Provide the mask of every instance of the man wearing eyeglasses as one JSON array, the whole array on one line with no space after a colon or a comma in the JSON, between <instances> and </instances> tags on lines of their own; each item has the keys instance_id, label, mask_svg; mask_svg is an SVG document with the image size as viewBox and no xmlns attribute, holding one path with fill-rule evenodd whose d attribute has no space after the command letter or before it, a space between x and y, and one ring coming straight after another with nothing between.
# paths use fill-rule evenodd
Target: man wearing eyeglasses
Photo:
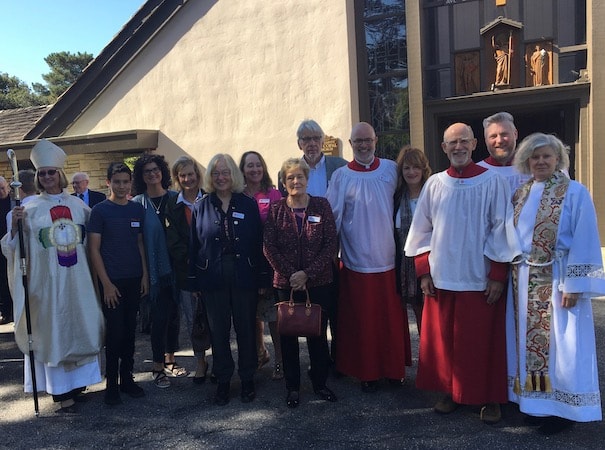
<instances>
[{"instance_id":1,"label":"man wearing eyeglasses","mask_svg":"<svg viewBox=\"0 0 605 450\"><path fill-rule=\"evenodd\" d=\"M72 180L72 184L74 191L73 195L78 197L83 200L85 204L86 204L91 208L106 199L106 195L101 192L90 190L88 188L89 181L89 177L87 173L83 172L78 172L73 175Z\"/></svg>"},{"instance_id":2,"label":"man wearing eyeglasses","mask_svg":"<svg viewBox=\"0 0 605 450\"><path fill-rule=\"evenodd\" d=\"M507 403L507 389L504 288L508 273L508 265L520 252L514 227L509 183L495 172L475 164L470 157L478 144L471 127L463 123L456 123L445 129L442 147L450 162L450 168L430 177L426 183L418 201L405 247L406 256L415 258L416 274L420 279L424 299L423 324L419 347L420 351L416 383L418 388L442 392L446 394L434 407L435 413L446 414L453 412L461 404L482 406L480 418L486 423L493 424L501 419L500 403Z\"/></svg>"},{"instance_id":3,"label":"man wearing eyeglasses","mask_svg":"<svg viewBox=\"0 0 605 450\"><path fill-rule=\"evenodd\" d=\"M346 160L338 156L333 156L325 155L322 150L323 147L325 134L319 124L315 120L307 119L300 123L297 132L297 142L298 146L303 152L303 158L310 168L307 191L311 195L325 197L327 188L332 175L336 169L347 164ZM279 183L278 187L283 196L287 195L285 188L281 182L281 176L278 176Z\"/></svg>"},{"instance_id":4,"label":"man wearing eyeglasses","mask_svg":"<svg viewBox=\"0 0 605 450\"><path fill-rule=\"evenodd\" d=\"M303 152L302 159L307 163L310 168L307 187L307 193L311 195L325 197L330 180L335 170L347 164L347 161L341 157L325 155L322 150L324 142L325 135L319 124L315 120L307 119L301 122L297 130L297 145ZM332 341L330 350L332 360L335 360L336 350L337 320L337 270L335 267L334 272L333 293L333 301L327 311ZM278 175L278 188L283 196L287 196L287 192L281 181L282 177Z\"/></svg>"},{"instance_id":5,"label":"man wearing eyeglasses","mask_svg":"<svg viewBox=\"0 0 605 450\"><path fill-rule=\"evenodd\" d=\"M411 365L410 340L406 312L396 291L395 258L395 245L393 223L394 194L397 182L397 168L393 161L375 157L377 139L374 129L369 123L361 122L353 127L349 141L353 150L354 160L334 172L326 196L332 207L340 239L342 264L340 272L336 366L337 370L360 380L362 392L371 393L377 390L379 380L386 378L393 385L400 386L405 376L405 365Z\"/></svg>"}]
</instances>

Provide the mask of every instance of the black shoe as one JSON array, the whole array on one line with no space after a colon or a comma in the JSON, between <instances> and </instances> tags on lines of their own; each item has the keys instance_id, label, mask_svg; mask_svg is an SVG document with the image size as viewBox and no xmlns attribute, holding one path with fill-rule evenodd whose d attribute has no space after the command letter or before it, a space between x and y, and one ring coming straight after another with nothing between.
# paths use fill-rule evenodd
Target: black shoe
<instances>
[{"instance_id":1,"label":"black shoe","mask_svg":"<svg viewBox=\"0 0 605 450\"><path fill-rule=\"evenodd\" d=\"M74 402L79 403L84 403L88 402L89 398L85 395L83 393L79 393L73 397Z\"/></svg>"},{"instance_id":2,"label":"black shoe","mask_svg":"<svg viewBox=\"0 0 605 450\"><path fill-rule=\"evenodd\" d=\"M145 392L131 377L128 381L124 380L120 386L120 391L128 395L133 398L140 398L146 396Z\"/></svg>"},{"instance_id":3,"label":"black shoe","mask_svg":"<svg viewBox=\"0 0 605 450\"><path fill-rule=\"evenodd\" d=\"M218 383L216 393L214 399L214 403L219 406L223 406L228 404L230 400L229 393L230 395L230 383Z\"/></svg>"},{"instance_id":4,"label":"black shoe","mask_svg":"<svg viewBox=\"0 0 605 450\"><path fill-rule=\"evenodd\" d=\"M547 417L537 430L540 434L548 436L556 434L571 429L573 426L574 422L570 420L558 417L553 416L551 417Z\"/></svg>"},{"instance_id":5,"label":"black shoe","mask_svg":"<svg viewBox=\"0 0 605 450\"><path fill-rule=\"evenodd\" d=\"M331 402L336 402L337 398L333 391L332 391L328 388L326 386L322 386L324 387L318 389L314 389L315 394L316 394L321 398L326 401Z\"/></svg>"},{"instance_id":6,"label":"black shoe","mask_svg":"<svg viewBox=\"0 0 605 450\"><path fill-rule=\"evenodd\" d=\"M244 403L249 403L253 401L255 397L255 391L254 382L251 380L247 381L242 381L241 396L241 401Z\"/></svg>"},{"instance_id":7,"label":"black shoe","mask_svg":"<svg viewBox=\"0 0 605 450\"><path fill-rule=\"evenodd\" d=\"M395 387L401 387L405 385L405 378L400 378L402 379L388 379L388 382L390 386Z\"/></svg>"},{"instance_id":8,"label":"black shoe","mask_svg":"<svg viewBox=\"0 0 605 450\"><path fill-rule=\"evenodd\" d=\"M56 412L60 414L77 414L78 412L75 403L72 405L68 406L59 408Z\"/></svg>"},{"instance_id":9,"label":"black shoe","mask_svg":"<svg viewBox=\"0 0 605 450\"><path fill-rule=\"evenodd\" d=\"M548 417L538 416L525 415L523 419L523 421L524 425L531 426L538 426L543 424L547 418Z\"/></svg>"},{"instance_id":10,"label":"black shoe","mask_svg":"<svg viewBox=\"0 0 605 450\"><path fill-rule=\"evenodd\" d=\"M119 390L117 385L113 384L112 385L108 385L105 391L104 403L111 406L118 405L122 403Z\"/></svg>"},{"instance_id":11,"label":"black shoe","mask_svg":"<svg viewBox=\"0 0 605 450\"><path fill-rule=\"evenodd\" d=\"M287 396L286 400L288 408L297 408L299 405L299 392L294 390L289 390Z\"/></svg>"},{"instance_id":12,"label":"black shoe","mask_svg":"<svg viewBox=\"0 0 605 450\"><path fill-rule=\"evenodd\" d=\"M377 391L378 389L378 381L365 381L361 383L361 386L362 392L367 393L373 393Z\"/></svg>"},{"instance_id":13,"label":"black shoe","mask_svg":"<svg viewBox=\"0 0 605 450\"><path fill-rule=\"evenodd\" d=\"M13 318L7 317L0 315L0 325L2 325L10 323L14 320L11 319Z\"/></svg>"}]
</instances>

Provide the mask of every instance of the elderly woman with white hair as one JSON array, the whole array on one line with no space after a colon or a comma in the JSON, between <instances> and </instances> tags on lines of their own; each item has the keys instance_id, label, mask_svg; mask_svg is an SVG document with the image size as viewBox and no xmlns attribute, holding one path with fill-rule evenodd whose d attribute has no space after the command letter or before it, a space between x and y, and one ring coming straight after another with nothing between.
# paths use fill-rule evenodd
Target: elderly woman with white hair
<instances>
[{"instance_id":1,"label":"elderly woman with white hair","mask_svg":"<svg viewBox=\"0 0 605 450\"><path fill-rule=\"evenodd\" d=\"M63 168L66 156L62 149L49 141L41 140L32 150L30 158L36 170L35 183L41 193L25 205L13 207L11 228L2 239L2 250L8 260L8 272L14 304L15 338L20 350L26 355L29 350L25 310L25 295L18 246L18 221L23 220L23 237L26 250L28 267L27 279L28 295L31 314L31 344L33 349L37 388L48 392L62 407L56 412L67 413L77 412L75 402L79 401L85 387L101 381L99 354L103 344L103 314L93 283L86 253L84 232L91 210L79 199L67 193L66 188L68 184ZM25 392L33 392L29 358L25 357Z\"/></svg>"},{"instance_id":2,"label":"elderly woman with white hair","mask_svg":"<svg viewBox=\"0 0 605 450\"><path fill-rule=\"evenodd\" d=\"M535 133L522 140L513 162L520 173L531 174L532 178L517 190L513 198L515 227L524 254L513 262L511 280L508 292L507 321L507 339L509 399L519 405L529 424L539 425L538 432L549 435L568 429L576 422L599 421L602 417L597 368L591 298L605 294L605 282L595 210L590 195L584 186L568 178L563 171L570 165L567 149L559 139L552 135Z\"/></svg>"},{"instance_id":3,"label":"elderly woman with white hair","mask_svg":"<svg viewBox=\"0 0 605 450\"><path fill-rule=\"evenodd\" d=\"M232 321L236 332L238 351L238 372L241 382L241 399L245 404L256 398L253 377L257 367L257 359L255 333L257 300L260 284L260 270L262 251L262 225L256 201L243 193L244 185L243 175L231 157L226 154L217 154L209 162L204 180L204 190L209 193L195 204L192 217L189 262L190 287L196 296L200 296L207 312L211 338L213 359L213 372L219 384L213 401L218 405L226 405L230 398L230 381L235 368L230 345L230 332Z\"/></svg>"}]
</instances>

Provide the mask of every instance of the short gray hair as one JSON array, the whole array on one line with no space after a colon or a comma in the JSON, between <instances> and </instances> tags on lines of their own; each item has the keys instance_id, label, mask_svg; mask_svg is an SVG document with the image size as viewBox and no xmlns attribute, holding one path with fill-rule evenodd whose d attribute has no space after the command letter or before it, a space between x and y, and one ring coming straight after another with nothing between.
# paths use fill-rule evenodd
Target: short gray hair
<instances>
[{"instance_id":1,"label":"short gray hair","mask_svg":"<svg viewBox=\"0 0 605 450\"><path fill-rule=\"evenodd\" d=\"M77 172L73 174L72 179L72 180L77 177L82 177L83 179L84 180L89 181L89 175L85 172Z\"/></svg>"},{"instance_id":2,"label":"short gray hair","mask_svg":"<svg viewBox=\"0 0 605 450\"><path fill-rule=\"evenodd\" d=\"M559 160L555 170L568 170L570 162L569 157L569 147L564 144L560 139L553 135L541 133L533 133L526 137L518 146L513 162L513 164L518 171L523 174L531 174L528 161L536 149L546 146L552 148Z\"/></svg>"},{"instance_id":3,"label":"short gray hair","mask_svg":"<svg viewBox=\"0 0 605 450\"><path fill-rule=\"evenodd\" d=\"M495 123L509 122L516 131L516 128L514 122L514 117L510 113L506 112L499 112L488 117L483 120L483 125L484 131L491 125Z\"/></svg>"},{"instance_id":4,"label":"short gray hair","mask_svg":"<svg viewBox=\"0 0 605 450\"><path fill-rule=\"evenodd\" d=\"M307 119L302 121L297 130L297 137L299 140L304 132L309 132L319 134L323 139L324 133L322 129L319 124L315 121L311 119Z\"/></svg>"}]
</instances>

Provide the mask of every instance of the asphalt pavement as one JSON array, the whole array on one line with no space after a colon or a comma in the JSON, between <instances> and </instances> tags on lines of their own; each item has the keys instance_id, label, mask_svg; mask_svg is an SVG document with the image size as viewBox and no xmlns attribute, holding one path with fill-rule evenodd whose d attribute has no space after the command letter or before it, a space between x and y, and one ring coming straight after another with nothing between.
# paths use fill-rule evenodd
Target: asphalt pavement
<instances>
[{"instance_id":1,"label":"asphalt pavement","mask_svg":"<svg viewBox=\"0 0 605 450\"><path fill-rule=\"evenodd\" d=\"M35 417L32 396L22 392L23 356L16 347L11 324L0 326L0 449L86 449L125 448L202 449L221 448L288 449L311 448L348 449L369 448L436 449L495 449L504 448L533 449L604 448L605 426L602 422L577 424L572 429L550 437L539 435L534 427L526 426L515 404L503 405L503 421L491 426L480 422L478 408L462 407L446 417L435 414L432 407L442 395L415 389L418 337L412 318L410 322L413 351L413 366L408 369L405 386L393 387L384 382L376 393L362 393L358 382L352 378L328 379L328 385L338 396L338 403L328 403L317 398L305 373L302 374L301 405L293 411L286 406L284 381L271 381L272 361L255 375L257 398L251 403L242 403L239 398L239 381L236 374L232 382L231 401L227 406L217 407L211 402L216 386L207 381L205 385L195 385L190 378L171 378L171 388L159 389L152 384L150 337L145 334L137 334L135 362L135 379L146 391L145 398L133 399L122 395L123 405L108 407L103 402L104 382L91 386L86 391L87 402L78 404L79 414L67 415L55 413L58 407L46 393L40 395L40 417ZM605 300L595 299L593 303L595 317L601 396L605 399ZM181 341L183 350L176 355L178 363L193 371L196 363L187 338L183 335ZM304 342L301 346L301 366L307 367L308 357ZM265 336L271 352L270 338Z\"/></svg>"}]
</instances>

